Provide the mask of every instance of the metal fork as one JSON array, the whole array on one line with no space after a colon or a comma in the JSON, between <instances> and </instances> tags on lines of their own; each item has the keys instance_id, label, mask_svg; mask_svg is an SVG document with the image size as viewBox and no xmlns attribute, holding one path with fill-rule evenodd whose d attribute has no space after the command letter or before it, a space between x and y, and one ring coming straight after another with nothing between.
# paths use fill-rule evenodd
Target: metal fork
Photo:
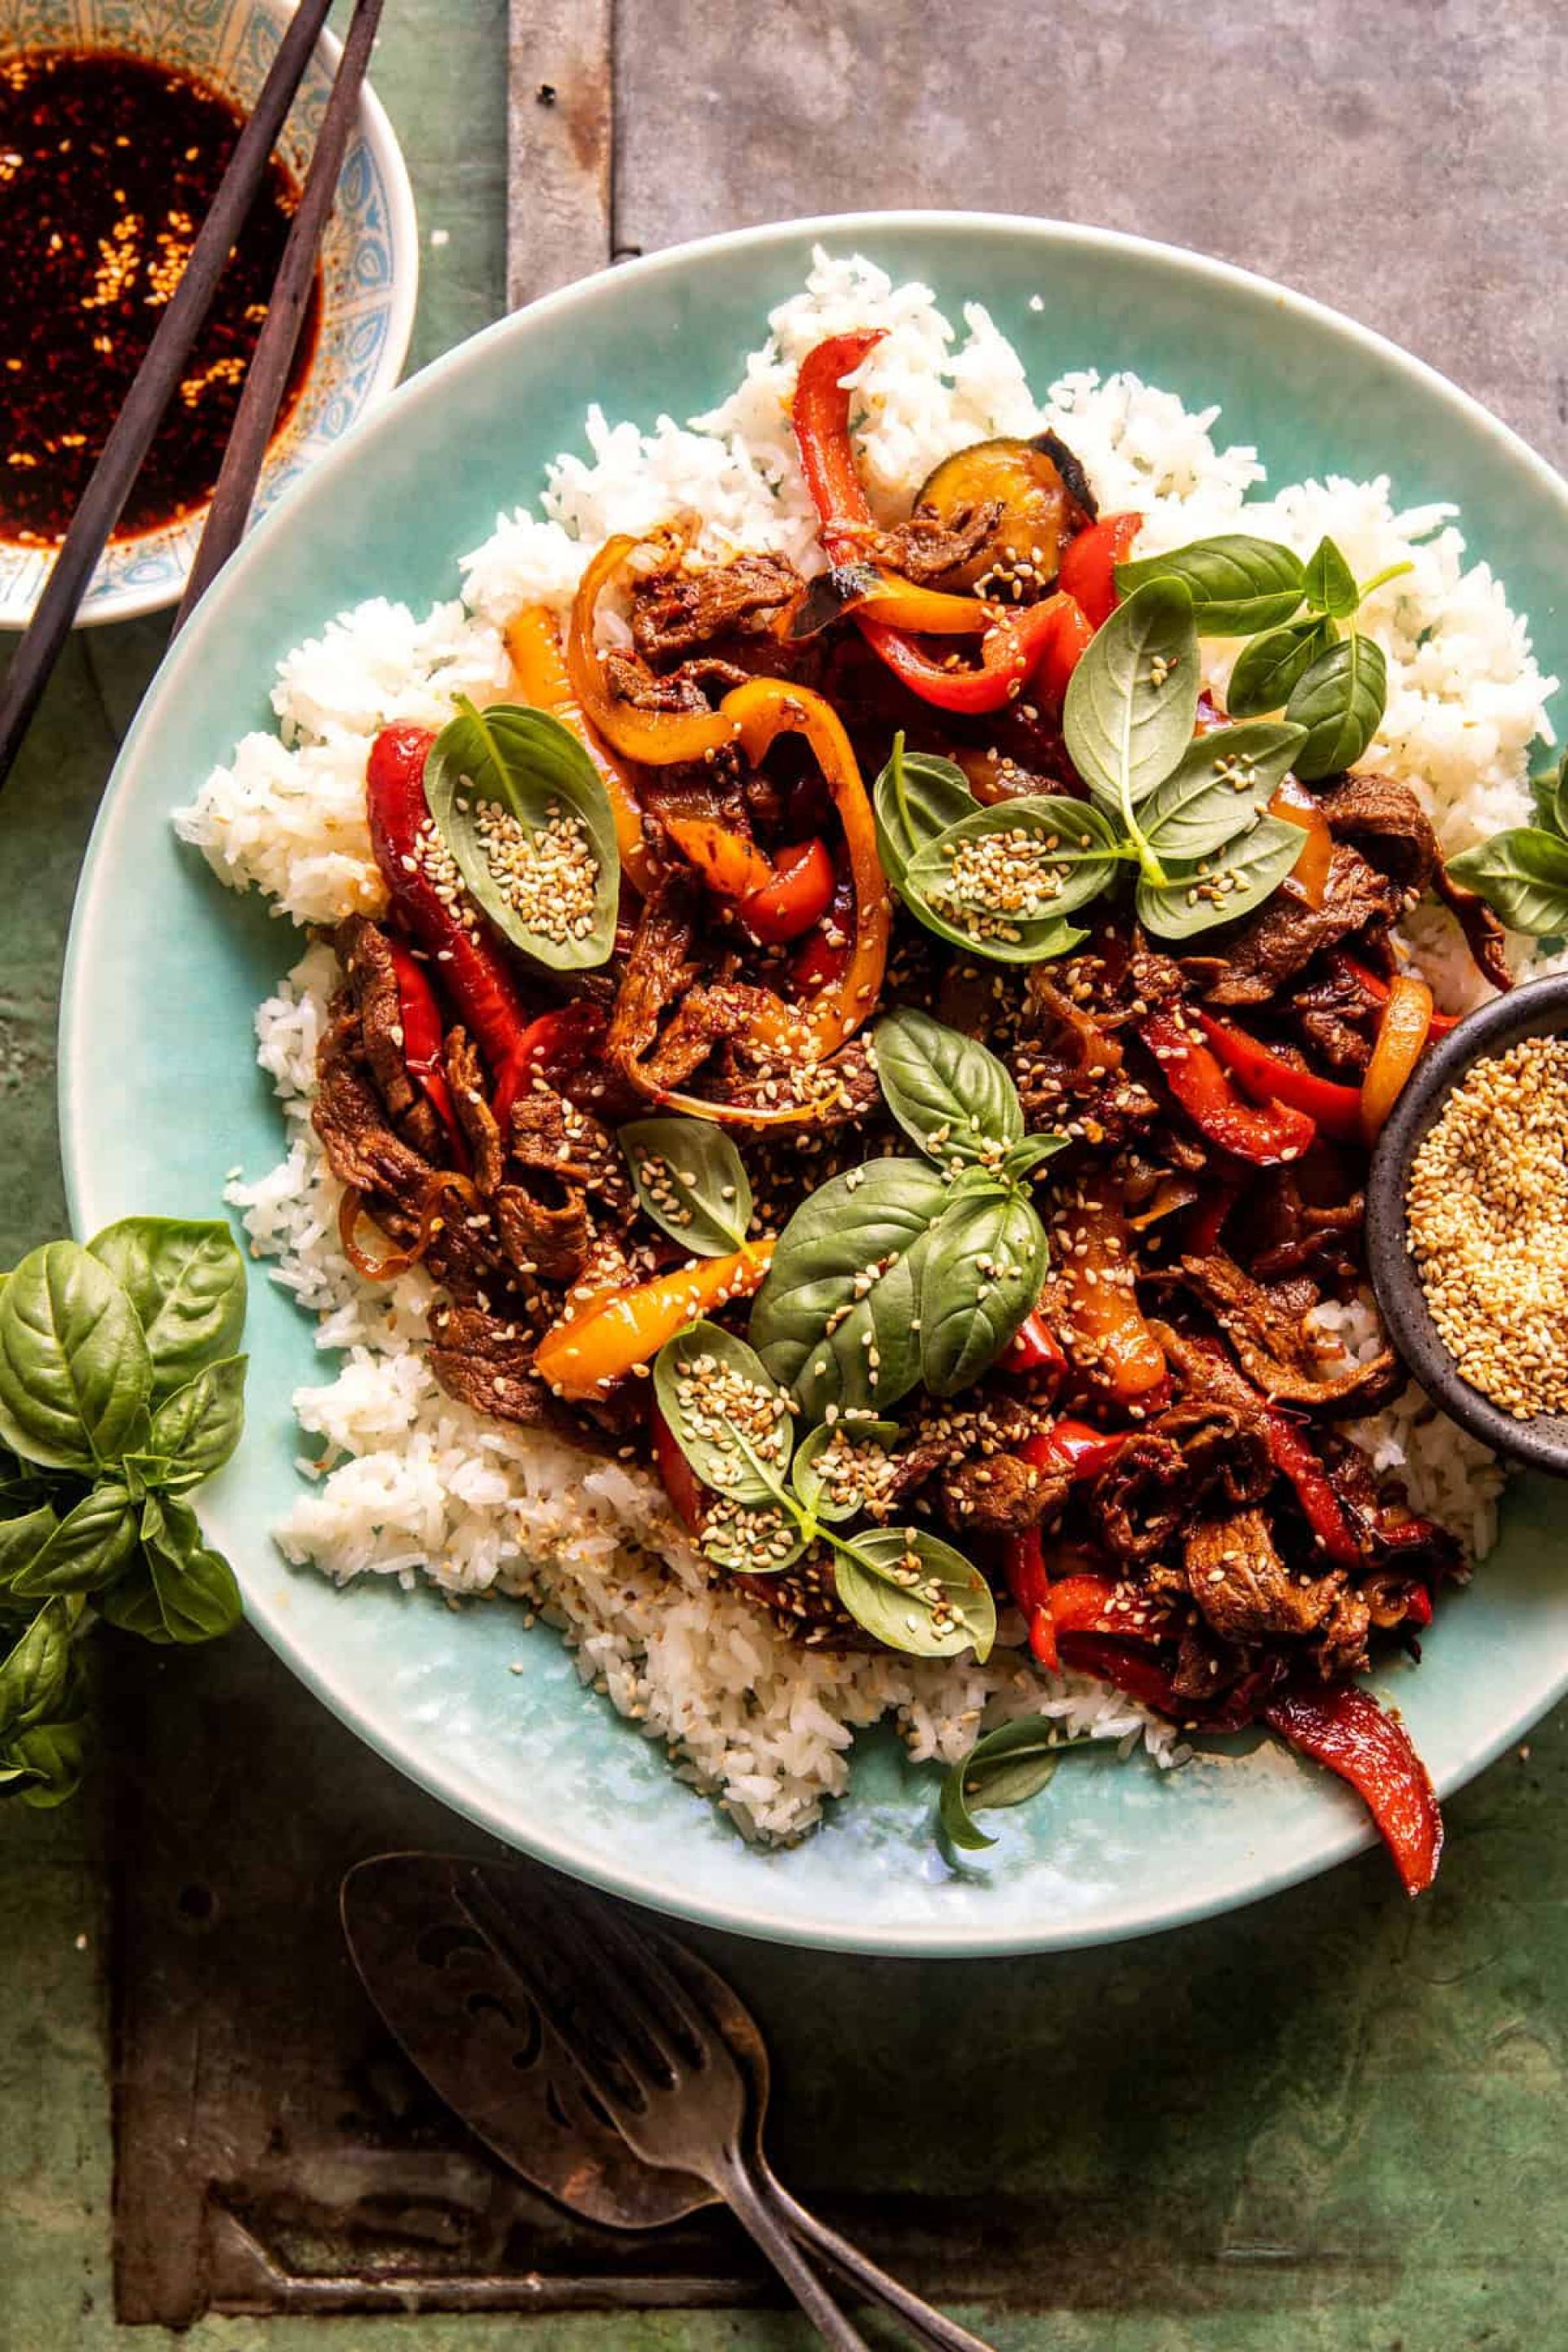
<instances>
[{"instance_id":1,"label":"metal fork","mask_svg":"<svg viewBox=\"0 0 1568 2352\"><path fill-rule=\"evenodd\" d=\"M661 1948L618 1908L581 1902L553 1888L531 1905L527 1934L499 1898L479 1865L457 1882L454 1891L475 1927L520 1979L568 2051L586 2086L634 2153L650 2165L696 2175L725 2199L835 2352L866 2352L864 2340L838 2309L795 2242L803 2238L821 2251L839 2274L895 2313L931 2352L989 2352L982 2341L912 2294L792 2198L773 2175L761 2145L760 2116L747 2081L765 2074L765 2050L740 2003L723 2019L710 2014L695 1980L684 1983L677 1973L686 1957L674 1942Z\"/></svg>"}]
</instances>

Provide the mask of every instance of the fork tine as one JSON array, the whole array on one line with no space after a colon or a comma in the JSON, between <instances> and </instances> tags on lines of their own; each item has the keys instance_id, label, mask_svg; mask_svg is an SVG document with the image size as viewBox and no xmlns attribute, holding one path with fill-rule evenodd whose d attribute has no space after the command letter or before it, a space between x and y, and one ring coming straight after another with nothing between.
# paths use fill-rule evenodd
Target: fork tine
<instances>
[{"instance_id":1,"label":"fork tine","mask_svg":"<svg viewBox=\"0 0 1568 2352\"><path fill-rule=\"evenodd\" d=\"M648 2000L638 1972L645 1963L645 1952L616 1907L607 1903L585 1903L572 1895L562 1894L552 1903L553 1914L568 1933L585 1980L595 1989L601 2001L616 2010L623 2032L629 2027L651 2050L675 2078L690 2058L683 2058L669 2023ZM701 2053L701 2032L692 2025L688 2028Z\"/></svg>"},{"instance_id":2,"label":"fork tine","mask_svg":"<svg viewBox=\"0 0 1568 2352\"><path fill-rule=\"evenodd\" d=\"M462 1909L496 1956L519 1978L562 2044L588 2090L598 2099L614 2123L630 2110L624 2085L615 2081L591 2039L581 2032L535 1954L518 1933L505 1909L475 1866L454 1883L454 1892ZM640 2095L643 2085L628 2063L626 2069Z\"/></svg>"},{"instance_id":3,"label":"fork tine","mask_svg":"<svg viewBox=\"0 0 1568 2352\"><path fill-rule=\"evenodd\" d=\"M642 1927L621 1906L606 1905L595 1910L595 1923L602 1920L624 1963L637 1971L637 1980L646 2000L650 1990L657 1992L663 2006L666 2032L678 2028L686 2035L696 2063L710 2063L714 2045L723 2040L714 2021L700 2007L672 1972L655 1937Z\"/></svg>"}]
</instances>

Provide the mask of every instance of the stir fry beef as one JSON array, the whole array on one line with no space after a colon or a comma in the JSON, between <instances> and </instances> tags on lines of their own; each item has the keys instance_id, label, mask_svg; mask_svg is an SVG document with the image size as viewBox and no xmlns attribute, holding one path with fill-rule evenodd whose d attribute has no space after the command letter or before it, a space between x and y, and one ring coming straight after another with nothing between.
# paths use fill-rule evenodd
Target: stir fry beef
<instances>
[{"instance_id":1,"label":"stir fry beef","mask_svg":"<svg viewBox=\"0 0 1568 2352\"><path fill-rule=\"evenodd\" d=\"M644 861L626 866L616 946L596 971L545 974L503 950L502 1015L486 1030L483 971L447 995L426 897L394 886L391 928L355 919L336 935L346 980L321 1050L315 1118L331 1167L381 1230L437 1283L429 1360L443 1386L483 1413L552 1425L655 1465L694 1534L739 1507L700 1479L650 1399L659 1347L703 1314L742 1340L771 1249L822 1184L921 1146L878 1066L875 1016L911 1007L991 1050L1012 1080L1023 1132L1061 1144L1023 1178L1049 1245L1035 1310L970 1388L940 1402L918 1384L894 1403L900 1433L852 1508L857 1530L937 1532L982 1574L1042 1663L1087 1665L1186 1726L1233 1727L1275 1714L1328 1738L1303 1697L1363 1669L1374 1635L1413 1642L1461 1553L1334 1424L1377 1412L1405 1379L1389 1347L1355 1364L1323 1334L1321 1307L1363 1292L1364 1084L1401 972L1397 919L1428 888L1454 905L1488 976L1506 982L1494 919L1448 883L1431 824L1409 786L1367 770L1286 793L1313 854L1247 918L1153 942L1132 920L1129 891L1078 915L1089 939L1034 963L963 950L890 883L866 797L895 736L963 774L982 809L1026 794L1085 795L1062 731L1063 685L996 668L1021 633L1044 630L1079 534L1103 524L1064 452L1047 546L1022 545L1003 486L1035 464L1036 445L991 443L900 527L877 522L840 459L807 465L814 495L843 501L823 541L832 569L811 583L771 552L704 565L674 533L652 565L624 541L632 643L570 673L583 708L627 764ZM629 1181L616 1126L671 1108L739 1146L754 1210L729 1256L689 1257ZM819 1521L796 1563L709 1570L812 1646L864 1644ZM447 1015L445 1035L410 1042L406 927ZM557 1353L601 1314L637 1339L565 1378ZM800 709L816 689L862 766L850 792ZM843 383L876 337L837 341L817 387L825 415L848 414ZM762 920L782 877L816 873L799 919ZM1100 616L1113 607L1123 530L1099 550ZM954 592L993 601L954 620ZM1226 723L1205 703L1198 731Z\"/></svg>"},{"instance_id":2,"label":"stir fry beef","mask_svg":"<svg viewBox=\"0 0 1568 2352\"><path fill-rule=\"evenodd\" d=\"M1299 1292L1289 1286L1268 1286L1253 1279L1221 1250L1181 1260L1181 1277L1232 1342L1243 1368L1269 1400L1340 1415L1368 1413L1387 1403L1404 1384L1405 1373L1392 1349L1384 1345L1370 1361L1325 1375L1321 1349L1307 1313L1317 1301L1316 1286L1308 1281Z\"/></svg>"},{"instance_id":3,"label":"stir fry beef","mask_svg":"<svg viewBox=\"0 0 1568 2352\"><path fill-rule=\"evenodd\" d=\"M773 554L749 554L715 567L681 562L635 583L632 594L631 625L634 643L644 662L653 667L682 658L730 633L752 634L770 629L805 587L800 575L787 559Z\"/></svg>"},{"instance_id":4,"label":"stir fry beef","mask_svg":"<svg viewBox=\"0 0 1568 2352\"><path fill-rule=\"evenodd\" d=\"M1221 952L1206 952L1185 961L1207 1004L1225 1007L1267 1004L1319 953L1352 936L1381 935L1403 909L1405 893L1400 886L1346 843L1335 843L1321 903L1315 906L1280 892L1224 943Z\"/></svg>"}]
</instances>

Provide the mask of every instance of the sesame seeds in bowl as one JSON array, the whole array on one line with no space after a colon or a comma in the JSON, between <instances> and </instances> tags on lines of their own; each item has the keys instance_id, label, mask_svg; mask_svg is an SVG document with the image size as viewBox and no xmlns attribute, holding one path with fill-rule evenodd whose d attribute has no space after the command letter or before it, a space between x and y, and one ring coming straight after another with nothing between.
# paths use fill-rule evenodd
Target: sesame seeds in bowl
<instances>
[{"instance_id":1,"label":"sesame seeds in bowl","mask_svg":"<svg viewBox=\"0 0 1568 2352\"><path fill-rule=\"evenodd\" d=\"M1559 974L1500 996L1470 1015L1418 1066L1384 1132L1370 1174L1367 1211L1368 1259L1378 1302L1396 1345L1421 1385L1460 1423L1496 1450L1552 1474L1568 1476L1568 975Z\"/></svg>"}]
</instances>

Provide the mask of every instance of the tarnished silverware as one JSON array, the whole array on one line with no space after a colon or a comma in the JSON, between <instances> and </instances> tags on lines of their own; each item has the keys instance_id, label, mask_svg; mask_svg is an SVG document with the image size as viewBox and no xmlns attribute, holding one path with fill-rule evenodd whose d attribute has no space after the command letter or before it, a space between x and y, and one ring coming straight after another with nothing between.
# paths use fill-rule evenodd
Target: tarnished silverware
<instances>
[{"instance_id":1,"label":"tarnished silverware","mask_svg":"<svg viewBox=\"0 0 1568 2352\"><path fill-rule=\"evenodd\" d=\"M396 1853L360 1864L344 1881L342 1909L352 1953L375 2004L404 2049L441 2095L508 2164L560 2201L606 2225L639 2230L676 2221L723 2193L692 2170L658 2168L637 2156L609 2119L618 2107L592 2090L574 2047L582 2044L602 1971L637 1990L649 2015L638 2031L636 2010L622 2008L623 2028L646 2036L637 2063L663 2067L653 2030L700 2083L705 2067L728 2076L739 2116L731 2145L763 2210L858 2292L897 2315L929 2352L988 2352L982 2341L924 2302L793 2198L773 2175L761 2141L769 2088L768 2053L756 2022L729 1986L679 1943L621 1907L583 1896L531 1865ZM595 2036L588 2048L588 2063L603 2070L614 2057Z\"/></svg>"}]
</instances>

